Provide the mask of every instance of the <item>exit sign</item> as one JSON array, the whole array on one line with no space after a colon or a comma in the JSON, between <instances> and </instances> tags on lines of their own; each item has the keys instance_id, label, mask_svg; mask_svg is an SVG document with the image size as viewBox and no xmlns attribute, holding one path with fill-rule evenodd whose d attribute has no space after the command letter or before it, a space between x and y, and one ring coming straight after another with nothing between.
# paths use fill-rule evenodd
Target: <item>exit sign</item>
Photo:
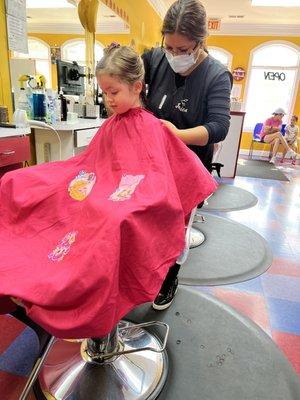
<instances>
[{"instance_id":1,"label":"exit sign","mask_svg":"<svg viewBox=\"0 0 300 400\"><path fill-rule=\"evenodd\" d=\"M220 29L221 23L221 19L217 18L209 18L208 21L208 30L215 31L221 30Z\"/></svg>"}]
</instances>

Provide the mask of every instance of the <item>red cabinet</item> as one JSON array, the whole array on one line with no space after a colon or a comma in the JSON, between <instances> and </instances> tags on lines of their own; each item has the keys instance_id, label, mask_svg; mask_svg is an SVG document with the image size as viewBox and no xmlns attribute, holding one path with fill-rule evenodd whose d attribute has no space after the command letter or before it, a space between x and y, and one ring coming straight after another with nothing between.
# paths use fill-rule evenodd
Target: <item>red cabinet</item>
<instances>
[{"instance_id":1,"label":"red cabinet","mask_svg":"<svg viewBox=\"0 0 300 400\"><path fill-rule=\"evenodd\" d=\"M9 170L18 168L22 166L22 162L30 159L30 145L29 136L19 136L15 137L10 137L0 138L0 176L5 172Z\"/></svg>"}]
</instances>

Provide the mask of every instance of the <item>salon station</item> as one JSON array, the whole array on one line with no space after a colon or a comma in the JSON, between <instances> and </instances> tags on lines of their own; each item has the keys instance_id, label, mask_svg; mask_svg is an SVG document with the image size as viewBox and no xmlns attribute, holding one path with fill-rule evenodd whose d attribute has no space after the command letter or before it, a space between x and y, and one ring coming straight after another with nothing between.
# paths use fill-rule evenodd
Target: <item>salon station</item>
<instances>
[{"instance_id":1,"label":"salon station","mask_svg":"<svg viewBox=\"0 0 300 400\"><path fill-rule=\"evenodd\" d=\"M298 126L300 111L300 0L294 0L176 0L0 0L0 271L0 400L300 400L300 160L300 136ZM49 248L44 261L44 246Z\"/></svg>"}]
</instances>

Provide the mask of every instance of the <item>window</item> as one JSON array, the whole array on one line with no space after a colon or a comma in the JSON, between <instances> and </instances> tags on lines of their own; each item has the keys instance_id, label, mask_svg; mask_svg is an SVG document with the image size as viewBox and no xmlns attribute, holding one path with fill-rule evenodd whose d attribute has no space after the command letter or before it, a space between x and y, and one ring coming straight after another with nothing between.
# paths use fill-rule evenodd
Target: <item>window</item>
<instances>
[{"instance_id":1,"label":"window","mask_svg":"<svg viewBox=\"0 0 300 400\"><path fill-rule=\"evenodd\" d=\"M38 39L32 38L28 38L28 54L19 53L17 52L13 52L13 57L16 58L32 59L35 60L35 65L37 75L44 75L46 79L46 87L52 88L51 71L50 48L47 44L42 41Z\"/></svg>"},{"instance_id":2,"label":"window","mask_svg":"<svg viewBox=\"0 0 300 400\"><path fill-rule=\"evenodd\" d=\"M245 129L252 130L257 122L264 122L277 107L284 108L288 115L292 113L297 87L297 79L299 67L299 50L291 44L285 42L279 43L271 42L253 50L250 59L250 66L248 76L246 94L246 104Z\"/></svg>"},{"instance_id":3,"label":"window","mask_svg":"<svg viewBox=\"0 0 300 400\"><path fill-rule=\"evenodd\" d=\"M231 69L232 59L232 54L225 50L221 48L210 46L208 46L208 50L210 55L214 58L218 60L220 62L227 68L230 70Z\"/></svg>"},{"instance_id":4,"label":"window","mask_svg":"<svg viewBox=\"0 0 300 400\"><path fill-rule=\"evenodd\" d=\"M61 48L62 60L71 62L75 61L80 65L85 66L85 41L82 39L77 39L75 40L71 40L64 43ZM103 54L103 47L99 43L95 43L95 62L99 61L102 58Z\"/></svg>"}]
</instances>

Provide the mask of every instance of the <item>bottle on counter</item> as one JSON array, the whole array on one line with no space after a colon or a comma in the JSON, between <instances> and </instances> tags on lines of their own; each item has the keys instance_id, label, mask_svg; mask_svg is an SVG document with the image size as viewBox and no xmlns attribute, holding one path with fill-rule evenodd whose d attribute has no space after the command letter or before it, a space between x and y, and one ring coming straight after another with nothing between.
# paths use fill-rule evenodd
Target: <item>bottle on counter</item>
<instances>
[{"instance_id":1,"label":"bottle on counter","mask_svg":"<svg viewBox=\"0 0 300 400\"><path fill-rule=\"evenodd\" d=\"M27 87L26 90L26 95L28 100L29 106L28 119L32 120L33 118L34 120L33 107L33 96L32 89L29 87Z\"/></svg>"},{"instance_id":2,"label":"bottle on counter","mask_svg":"<svg viewBox=\"0 0 300 400\"><path fill-rule=\"evenodd\" d=\"M28 119L31 119L32 111L30 102L26 94L25 88L21 88L21 91L18 100L17 105L17 109L25 111Z\"/></svg>"},{"instance_id":3,"label":"bottle on counter","mask_svg":"<svg viewBox=\"0 0 300 400\"><path fill-rule=\"evenodd\" d=\"M55 92L51 89L47 89L46 94L47 92L47 101L48 105L47 114L47 122L51 124L55 124L57 118L56 107L56 96Z\"/></svg>"},{"instance_id":4,"label":"bottle on counter","mask_svg":"<svg viewBox=\"0 0 300 400\"><path fill-rule=\"evenodd\" d=\"M45 92L44 88L38 87L40 88L35 89L35 90L32 96L33 100L33 109L34 119L37 120L42 121L46 121L47 117L47 101Z\"/></svg>"},{"instance_id":5,"label":"bottle on counter","mask_svg":"<svg viewBox=\"0 0 300 400\"><path fill-rule=\"evenodd\" d=\"M59 97L61 104L61 121L66 121L67 119L67 100L63 93L62 88L59 93Z\"/></svg>"}]
</instances>

